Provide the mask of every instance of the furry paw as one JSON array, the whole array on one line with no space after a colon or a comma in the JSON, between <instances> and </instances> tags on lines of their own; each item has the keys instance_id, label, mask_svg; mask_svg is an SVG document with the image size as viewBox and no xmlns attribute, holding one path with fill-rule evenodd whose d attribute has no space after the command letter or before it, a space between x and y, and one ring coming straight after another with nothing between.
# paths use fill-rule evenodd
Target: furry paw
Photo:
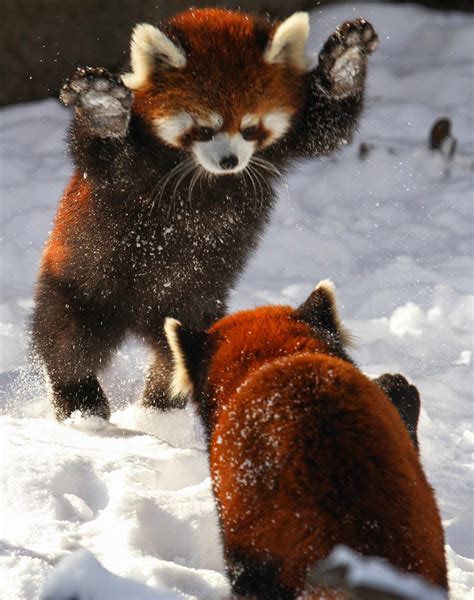
<instances>
[{"instance_id":1,"label":"furry paw","mask_svg":"<svg viewBox=\"0 0 474 600\"><path fill-rule=\"evenodd\" d=\"M416 448L418 449L417 428L420 410L420 398L418 390L415 386L410 384L401 374L392 374L386 373L373 380L382 390L390 400L399 413L405 425Z\"/></svg>"},{"instance_id":2,"label":"furry paw","mask_svg":"<svg viewBox=\"0 0 474 600\"><path fill-rule=\"evenodd\" d=\"M77 69L72 79L65 82L61 90L60 98L65 106L74 105L82 119L84 119L91 130L100 137L124 137L127 131L130 118L133 97L132 93L122 82L120 77L113 75L104 68L95 68L87 67Z\"/></svg>"},{"instance_id":3,"label":"furry paw","mask_svg":"<svg viewBox=\"0 0 474 600\"><path fill-rule=\"evenodd\" d=\"M333 96L340 98L362 91L366 74L367 56L377 49L379 42L378 37L371 24L362 18L352 21L348 21L339 26L325 43L320 53L318 69L323 87Z\"/></svg>"}]
</instances>

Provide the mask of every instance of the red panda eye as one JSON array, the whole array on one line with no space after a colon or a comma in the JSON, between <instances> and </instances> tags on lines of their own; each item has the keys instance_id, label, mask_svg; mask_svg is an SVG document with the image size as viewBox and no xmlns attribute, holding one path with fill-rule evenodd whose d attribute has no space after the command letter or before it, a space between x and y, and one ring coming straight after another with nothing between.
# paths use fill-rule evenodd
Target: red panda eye
<instances>
[{"instance_id":1,"label":"red panda eye","mask_svg":"<svg viewBox=\"0 0 474 600\"><path fill-rule=\"evenodd\" d=\"M247 128L246 128L241 131L241 134L244 139L245 140L250 141L255 140L259 137L260 131L258 126L252 126Z\"/></svg>"},{"instance_id":2,"label":"red panda eye","mask_svg":"<svg viewBox=\"0 0 474 600\"><path fill-rule=\"evenodd\" d=\"M197 141L207 141L211 140L214 136L215 133L213 129L209 127L198 127L195 131L195 136L194 136Z\"/></svg>"}]
</instances>

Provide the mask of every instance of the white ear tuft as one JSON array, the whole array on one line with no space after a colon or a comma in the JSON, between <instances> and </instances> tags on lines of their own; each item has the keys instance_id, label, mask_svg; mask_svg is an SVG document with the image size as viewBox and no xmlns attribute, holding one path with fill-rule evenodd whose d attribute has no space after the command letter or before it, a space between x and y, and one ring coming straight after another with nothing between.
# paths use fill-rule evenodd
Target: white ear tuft
<instances>
[{"instance_id":1,"label":"white ear tuft","mask_svg":"<svg viewBox=\"0 0 474 600\"><path fill-rule=\"evenodd\" d=\"M173 368L171 381L169 390L172 397L183 397L193 390L193 385L186 365L185 356L179 340L178 331L182 326L178 320L171 318L166 318L164 328L168 343L172 352Z\"/></svg>"},{"instance_id":2,"label":"white ear tuft","mask_svg":"<svg viewBox=\"0 0 474 600\"><path fill-rule=\"evenodd\" d=\"M277 28L272 39L264 53L264 60L268 63L279 63L288 64L303 71L308 69L308 60L305 53L307 40L309 33L309 15L305 12L296 12L280 24Z\"/></svg>"},{"instance_id":3,"label":"white ear tuft","mask_svg":"<svg viewBox=\"0 0 474 600\"><path fill-rule=\"evenodd\" d=\"M186 57L182 49L174 43L159 29L149 24L143 23L135 26L132 36L131 45L131 60L132 72L122 76L125 85L131 89L135 89L143 85L156 70L173 68L180 69L186 65Z\"/></svg>"},{"instance_id":4,"label":"white ear tuft","mask_svg":"<svg viewBox=\"0 0 474 600\"><path fill-rule=\"evenodd\" d=\"M323 280L322 280L316 285L315 290L322 289L326 291L328 295L332 298L332 302L335 307L335 285L332 281L331 279L325 279Z\"/></svg>"},{"instance_id":5,"label":"white ear tuft","mask_svg":"<svg viewBox=\"0 0 474 600\"><path fill-rule=\"evenodd\" d=\"M339 333L342 344L347 347L354 346L354 337L346 328L341 321L337 307L336 296L336 290L335 285L331 279L326 279L320 281L316 286L314 291L324 291L329 303L334 323Z\"/></svg>"}]
</instances>

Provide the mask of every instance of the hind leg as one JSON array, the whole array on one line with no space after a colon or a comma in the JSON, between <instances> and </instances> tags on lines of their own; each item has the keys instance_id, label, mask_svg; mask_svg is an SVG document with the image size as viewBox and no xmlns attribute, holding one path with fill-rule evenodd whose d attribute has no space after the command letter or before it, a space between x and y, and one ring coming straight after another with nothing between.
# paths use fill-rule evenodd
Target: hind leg
<instances>
[{"instance_id":1,"label":"hind leg","mask_svg":"<svg viewBox=\"0 0 474 600\"><path fill-rule=\"evenodd\" d=\"M153 359L147 375L145 388L141 402L144 407L166 410L186 407L186 399L172 398L169 392L172 372L172 358L170 349L164 333L164 319L157 308L152 319L141 325L136 331L150 346L153 350ZM197 313L175 315L185 323L199 330L204 330L217 320L222 317L225 312L226 303L223 298L218 304L218 309L215 308L215 301L211 307L204 307Z\"/></svg>"},{"instance_id":2,"label":"hind leg","mask_svg":"<svg viewBox=\"0 0 474 600\"><path fill-rule=\"evenodd\" d=\"M69 417L75 410L79 410L85 414L99 416L107 420L110 416L110 408L106 397L97 379L96 373L105 366L112 352L121 340L119 329L109 310L101 304L90 299L82 303L68 287L44 273L38 283L35 311L33 317L33 341L35 349L43 363L52 388L52 402L56 418L61 421Z\"/></svg>"},{"instance_id":3,"label":"hind leg","mask_svg":"<svg viewBox=\"0 0 474 600\"><path fill-rule=\"evenodd\" d=\"M149 368L147 375L145 388L142 399L142 405L147 408L153 408L161 410L168 410L178 408L184 408L186 404L185 399L171 399L168 390L170 383L172 365L170 352L165 341L164 340L154 344L153 351L153 361Z\"/></svg>"}]
</instances>

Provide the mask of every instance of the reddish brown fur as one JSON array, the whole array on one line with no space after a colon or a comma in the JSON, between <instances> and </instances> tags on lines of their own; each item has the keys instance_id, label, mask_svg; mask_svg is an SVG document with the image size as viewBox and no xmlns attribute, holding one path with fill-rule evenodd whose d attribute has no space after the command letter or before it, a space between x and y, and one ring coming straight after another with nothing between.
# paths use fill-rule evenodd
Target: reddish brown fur
<instances>
[{"instance_id":1,"label":"reddish brown fur","mask_svg":"<svg viewBox=\"0 0 474 600\"><path fill-rule=\"evenodd\" d=\"M85 219L90 209L91 188L87 181L80 174L75 173L71 179L62 196L54 222L54 227L51 233L43 253L41 269L46 270L57 276L62 274L64 266L68 261L69 255L67 245L70 232L72 228L78 227Z\"/></svg>"},{"instance_id":2,"label":"reddish brown fur","mask_svg":"<svg viewBox=\"0 0 474 600\"><path fill-rule=\"evenodd\" d=\"M328 554L336 544L342 543L363 554L385 557L398 568L420 574L433 583L447 587L443 532L433 492L424 475L417 453L397 412L383 392L348 361L335 356L326 342L318 340L313 329L295 318L295 311L288 307L269 307L235 314L218 321L209 331L213 347L207 377L209 398L213 401L210 440L210 465L221 518L224 545L228 554L244 555L256 563L270 560L278 566L279 582L285 589L301 591L309 567Z\"/></svg>"},{"instance_id":3,"label":"reddish brown fur","mask_svg":"<svg viewBox=\"0 0 474 600\"><path fill-rule=\"evenodd\" d=\"M145 116L148 122L155 118L169 115L181 111L186 111L199 117L205 117L211 110L218 113L224 117L223 131L238 132L243 114L250 113L261 116L272 110L284 110L292 116L303 103L305 74L292 67L280 64L269 65L263 59L263 51L256 29L261 28L268 36L276 26L248 15L219 9L208 9L196 11L190 10L178 15L170 21L166 28L171 38L182 44L187 52L187 64L183 69L163 70L157 73L154 79L135 91L134 111Z\"/></svg>"}]
</instances>

